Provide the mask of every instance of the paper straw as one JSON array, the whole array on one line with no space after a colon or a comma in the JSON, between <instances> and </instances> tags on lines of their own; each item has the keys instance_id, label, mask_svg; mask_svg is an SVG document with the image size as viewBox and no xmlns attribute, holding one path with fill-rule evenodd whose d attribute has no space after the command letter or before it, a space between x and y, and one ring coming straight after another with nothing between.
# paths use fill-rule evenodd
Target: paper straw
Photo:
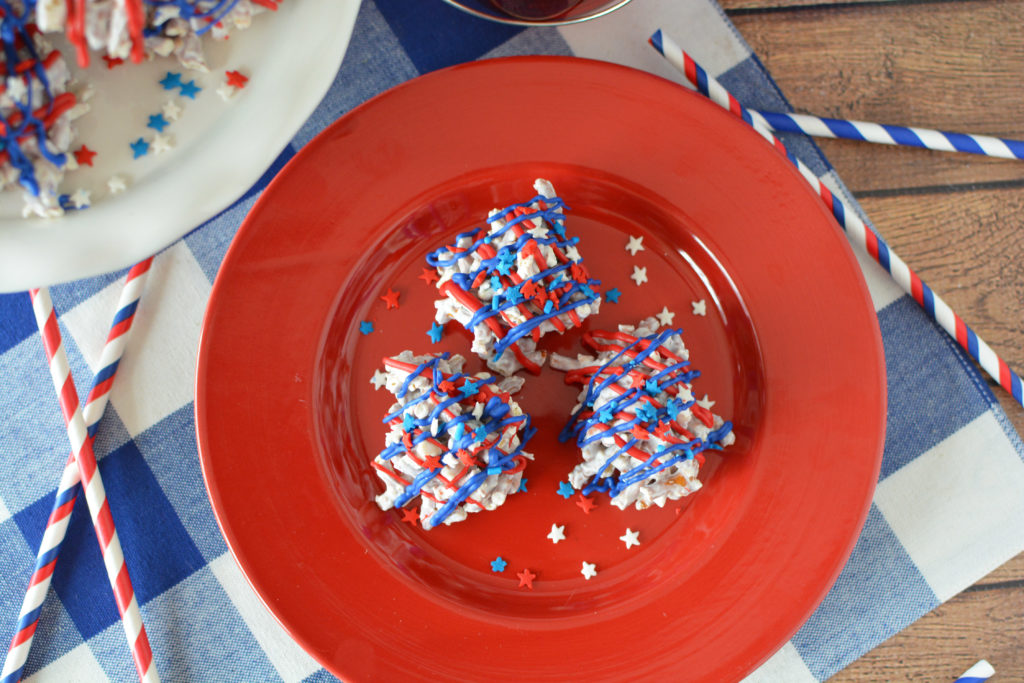
<instances>
[{"instance_id":1,"label":"paper straw","mask_svg":"<svg viewBox=\"0 0 1024 683\"><path fill-rule=\"evenodd\" d=\"M955 683L979 683L983 681L987 681L990 677L994 675L995 671L990 663L983 659L975 664L966 671L957 679Z\"/></svg>"},{"instance_id":2,"label":"paper straw","mask_svg":"<svg viewBox=\"0 0 1024 683\"><path fill-rule=\"evenodd\" d=\"M882 124L862 121L830 118L799 114L758 111L759 115L765 120L771 129L777 132L793 132L818 137L850 139L882 144L917 147L940 151L961 152L1010 159L1024 159L1024 142L988 136L949 132L930 129Z\"/></svg>"},{"instance_id":3,"label":"paper straw","mask_svg":"<svg viewBox=\"0 0 1024 683\"><path fill-rule=\"evenodd\" d=\"M53 508L37 553L37 560L20 610L16 631L0 674L0 683L16 683L21 679L41 612L80 487L79 471L72 452L65 465L55 496ZM126 277L110 331L102 351L99 366L83 410L83 417L90 443L94 440L96 430L105 410L116 371L128 338L138 301L144 288L152 257L131 267Z\"/></svg>"},{"instance_id":4,"label":"paper straw","mask_svg":"<svg viewBox=\"0 0 1024 683\"><path fill-rule=\"evenodd\" d=\"M922 307L928 316L950 335L968 354L1020 404L1024 405L1021 378L937 295L921 279L875 232L867 227L850 204L830 191L812 171L798 159L772 134L763 118L756 112L746 109L724 88L663 32L658 30L647 41L681 72L704 95L746 122L794 165L831 212L851 243L868 255L885 269L896 283Z\"/></svg>"},{"instance_id":5,"label":"paper straw","mask_svg":"<svg viewBox=\"0 0 1024 683\"><path fill-rule=\"evenodd\" d=\"M148 640L122 551L84 420L60 333L56 315L47 288L30 291L37 323L42 337L51 375L65 421L69 438L81 478L86 501L99 542L107 575L110 582L140 680L146 682L159 680Z\"/></svg>"}]
</instances>

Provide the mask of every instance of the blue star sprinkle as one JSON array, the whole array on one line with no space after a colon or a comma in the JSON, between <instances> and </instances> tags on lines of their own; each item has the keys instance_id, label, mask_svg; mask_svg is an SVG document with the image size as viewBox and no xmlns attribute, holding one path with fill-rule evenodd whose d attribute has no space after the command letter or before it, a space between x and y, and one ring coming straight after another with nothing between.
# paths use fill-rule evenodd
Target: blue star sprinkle
<instances>
[{"instance_id":1,"label":"blue star sprinkle","mask_svg":"<svg viewBox=\"0 0 1024 683\"><path fill-rule=\"evenodd\" d=\"M619 297L621 296L621 292L616 288L613 288L605 292L605 297L609 302L614 303L618 303Z\"/></svg>"},{"instance_id":2,"label":"blue star sprinkle","mask_svg":"<svg viewBox=\"0 0 1024 683\"><path fill-rule=\"evenodd\" d=\"M477 441L482 442L486 439L488 432L487 428L483 425L480 425L474 433L474 439Z\"/></svg>"},{"instance_id":3,"label":"blue star sprinkle","mask_svg":"<svg viewBox=\"0 0 1024 683\"><path fill-rule=\"evenodd\" d=\"M415 427L415 417L410 413L404 413L402 421L403 430L407 432L413 430Z\"/></svg>"},{"instance_id":4,"label":"blue star sprinkle","mask_svg":"<svg viewBox=\"0 0 1024 683\"><path fill-rule=\"evenodd\" d=\"M476 394L479 388L479 384L475 383L471 380L467 379L461 388L461 392L466 399Z\"/></svg>"},{"instance_id":5,"label":"blue star sprinkle","mask_svg":"<svg viewBox=\"0 0 1024 683\"><path fill-rule=\"evenodd\" d=\"M197 86L196 87L194 79L189 81L190 82L180 84L180 94L183 96L194 100L196 94L203 89Z\"/></svg>"},{"instance_id":6,"label":"blue star sprinkle","mask_svg":"<svg viewBox=\"0 0 1024 683\"><path fill-rule=\"evenodd\" d=\"M525 478L522 478L518 489L517 492L527 492L527 481L529 481Z\"/></svg>"},{"instance_id":7,"label":"blue star sprinkle","mask_svg":"<svg viewBox=\"0 0 1024 683\"><path fill-rule=\"evenodd\" d=\"M656 379L648 379L645 383L645 390L650 394L655 395L661 392Z\"/></svg>"},{"instance_id":8,"label":"blue star sprinkle","mask_svg":"<svg viewBox=\"0 0 1024 683\"><path fill-rule=\"evenodd\" d=\"M366 321L361 321L359 325L360 332L364 335L368 335L374 331L374 327L372 322Z\"/></svg>"},{"instance_id":9,"label":"blue star sprinkle","mask_svg":"<svg viewBox=\"0 0 1024 683\"><path fill-rule=\"evenodd\" d=\"M491 289L495 292L501 291L503 287L500 278L497 276L491 276L490 281Z\"/></svg>"},{"instance_id":10,"label":"blue star sprinkle","mask_svg":"<svg viewBox=\"0 0 1024 683\"><path fill-rule=\"evenodd\" d=\"M508 288L504 293L504 299L514 305L519 303L523 299L521 292L519 291L518 286Z\"/></svg>"},{"instance_id":11,"label":"blue star sprinkle","mask_svg":"<svg viewBox=\"0 0 1024 683\"><path fill-rule=\"evenodd\" d=\"M657 421L657 410L651 404L644 402L636 411L636 415L646 422L652 423Z\"/></svg>"},{"instance_id":12,"label":"blue star sprinkle","mask_svg":"<svg viewBox=\"0 0 1024 683\"><path fill-rule=\"evenodd\" d=\"M611 422L613 418L613 415L611 411L607 409L602 409L599 414L599 418L601 422L606 424Z\"/></svg>"},{"instance_id":13,"label":"blue star sprinkle","mask_svg":"<svg viewBox=\"0 0 1024 683\"><path fill-rule=\"evenodd\" d=\"M493 572L499 573L504 571L508 563L499 556L495 560L491 561L490 565Z\"/></svg>"},{"instance_id":14,"label":"blue star sprinkle","mask_svg":"<svg viewBox=\"0 0 1024 683\"><path fill-rule=\"evenodd\" d=\"M505 249L497 255L499 260L498 271L504 275L509 275L511 269L516 263L516 255L514 251L510 249Z\"/></svg>"},{"instance_id":15,"label":"blue star sprinkle","mask_svg":"<svg viewBox=\"0 0 1024 683\"><path fill-rule=\"evenodd\" d=\"M430 330L425 333L430 337L432 343L438 343L442 336L444 327L437 323L433 322Z\"/></svg>"},{"instance_id":16,"label":"blue star sprinkle","mask_svg":"<svg viewBox=\"0 0 1024 683\"><path fill-rule=\"evenodd\" d=\"M166 76L161 80L159 82L165 90L171 90L177 87L181 86L181 74L177 73L167 72Z\"/></svg>"},{"instance_id":17,"label":"blue star sprinkle","mask_svg":"<svg viewBox=\"0 0 1024 683\"><path fill-rule=\"evenodd\" d=\"M169 124L164 117L162 113L157 114L151 115L148 118L147 128L148 127L155 130L158 132L162 132L165 127Z\"/></svg>"},{"instance_id":18,"label":"blue star sprinkle","mask_svg":"<svg viewBox=\"0 0 1024 683\"><path fill-rule=\"evenodd\" d=\"M139 139L129 144L133 152L133 158L137 159L147 154L150 146L141 136Z\"/></svg>"},{"instance_id":19,"label":"blue star sprinkle","mask_svg":"<svg viewBox=\"0 0 1024 683\"><path fill-rule=\"evenodd\" d=\"M680 407L677 399L672 399L667 403L666 407L667 413L669 418L673 420L677 417L680 411Z\"/></svg>"},{"instance_id":20,"label":"blue star sprinkle","mask_svg":"<svg viewBox=\"0 0 1024 683\"><path fill-rule=\"evenodd\" d=\"M575 491L569 483L565 482L559 482L558 489L558 494L567 499L571 498Z\"/></svg>"}]
</instances>

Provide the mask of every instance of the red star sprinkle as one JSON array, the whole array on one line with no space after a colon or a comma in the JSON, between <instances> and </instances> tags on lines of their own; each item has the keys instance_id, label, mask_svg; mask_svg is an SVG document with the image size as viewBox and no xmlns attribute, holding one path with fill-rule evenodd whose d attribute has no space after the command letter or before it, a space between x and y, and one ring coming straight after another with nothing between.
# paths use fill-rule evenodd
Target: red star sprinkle
<instances>
[{"instance_id":1,"label":"red star sprinkle","mask_svg":"<svg viewBox=\"0 0 1024 683\"><path fill-rule=\"evenodd\" d=\"M106 62L108 70L112 69L116 66L123 64L124 60L122 58L110 57L109 55L105 55L101 58Z\"/></svg>"},{"instance_id":2,"label":"red star sprinkle","mask_svg":"<svg viewBox=\"0 0 1024 683\"><path fill-rule=\"evenodd\" d=\"M438 388L443 392L448 393L452 392L456 390L456 386L452 381L448 380L443 380L438 384Z\"/></svg>"},{"instance_id":3,"label":"red star sprinkle","mask_svg":"<svg viewBox=\"0 0 1024 683\"><path fill-rule=\"evenodd\" d=\"M427 285L431 285L439 280L439 277L434 269L426 268L422 268L422 274L417 278L424 281Z\"/></svg>"},{"instance_id":4,"label":"red star sprinkle","mask_svg":"<svg viewBox=\"0 0 1024 683\"><path fill-rule=\"evenodd\" d=\"M580 492L577 496L578 500L576 502L577 506L578 506L583 510L585 514L589 514L592 509L596 507L596 503L592 500L586 497Z\"/></svg>"},{"instance_id":5,"label":"red star sprinkle","mask_svg":"<svg viewBox=\"0 0 1024 683\"><path fill-rule=\"evenodd\" d=\"M468 467L475 466L478 464L474 455L472 455L469 451L461 448L458 452L458 457L461 462Z\"/></svg>"},{"instance_id":6,"label":"red star sprinkle","mask_svg":"<svg viewBox=\"0 0 1024 683\"><path fill-rule=\"evenodd\" d=\"M247 77L236 70L226 71L227 84L240 89L245 87L249 79Z\"/></svg>"},{"instance_id":7,"label":"red star sprinkle","mask_svg":"<svg viewBox=\"0 0 1024 683\"><path fill-rule=\"evenodd\" d=\"M424 459L423 465L426 469L431 470L437 469L441 467L440 457L436 455L432 455L430 456L426 456Z\"/></svg>"},{"instance_id":8,"label":"red star sprinkle","mask_svg":"<svg viewBox=\"0 0 1024 683\"><path fill-rule=\"evenodd\" d=\"M76 162L80 165L84 165L93 166L93 158L98 154L83 144L79 149L73 152Z\"/></svg>"},{"instance_id":9,"label":"red star sprinkle","mask_svg":"<svg viewBox=\"0 0 1024 683\"><path fill-rule=\"evenodd\" d=\"M387 293L379 298L385 302L387 309L398 308L398 299L401 293L393 291L389 286Z\"/></svg>"},{"instance_id":10,"label":"red star sprinkle","mask_svg":"<svg viewBox=\"0 0 1024 683\"><path fill-rule=\"evenodd\" d=\"M524 587L524 586L530 590L533 590L532 580L537 576L528 569L524 569L523 571L516 574L520 581L519 583L519 587Z\"/></svg>"},{"instance_id":11,"label":"red star sprinkle","mask_svg":"<svg viewBox=\"0 0 1024 683\"><path fill-rule=\"evenodd\" d=\"M403 522L408 522L415 525L419 519L419 514L414 508L402 509L403 518L402 519Z\"/></svg>"}]
</instances>

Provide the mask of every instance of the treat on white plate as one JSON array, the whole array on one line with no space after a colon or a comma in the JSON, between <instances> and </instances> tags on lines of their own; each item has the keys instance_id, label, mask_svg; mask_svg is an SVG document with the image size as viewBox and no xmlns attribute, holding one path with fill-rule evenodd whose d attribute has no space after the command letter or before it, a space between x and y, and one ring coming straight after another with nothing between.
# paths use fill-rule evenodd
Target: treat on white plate
<instances>
[{"instance_id":1,"label":"treat on white plate","mask_svg":"<svg viewBox=\"0 0 1024 683\"><path fill-rule=\"evenodd\" d=\"M700 405L693 397L691 384L700 374L691 367L680 329L660 328L657 320L651 316L635 326L621 324L617 331L593 331L583 334L584 343L595 355L580 355L575 359L553 354L552 367L567 372L566 383L582 386L577 405L559 440L575 440L583 459L569 474L569 483L585 495L601 491L609 494L612 504L624 510L629 504L641 509L679 499L701 488L698 473L707 449L719 450L735 442L731 423Z\"/></svg>"},{"instance_id":2,"label":"treat on white plate","mask_svg":"<svg viewBox=\"0 0 1024 683\"><path fill-rule=\"evenodd\" d=\"M580 325L585 318L598 312L600 304L599 281L591 278L577 249L579 237L568 237L565 227L565 206L548 181L539 178L533 185L538 194L527 202L491 211L486 225L458 235L454 242L429 254L427 260L440 276L436 286L444 298L435 302L437 322L443 324L454 318L474 335L472 350L485 360L490 368L504 375L510 375L523 367L536 374L545 361L545 353L535 347L540 337L552 331L561 332Z\"/></svg>"},{"instance_id":3,"label":"treat on white plate","mask_svg":"<svg viewBox=\"0 0 1024 683\"><path fill-rule=\"evenodd\" d=\"M374 458L373 467L386 488L375 500L382 509L402 508L419 496L418 518L424 529L464 520L469 513L495 509L505 503L507 496L518 491L526 462L534 457L522 449L534 432L529 417L509 395L521 388L522 378L506 378L499 382L489 373L463 374L464 357L446 353L416 356L407 350L396 356L383 359L384 371L378 370L371 381L377 389L382 386L395 395L396 401L383 421L389 426L384 449Z\"/></svg>"}]
</instances>

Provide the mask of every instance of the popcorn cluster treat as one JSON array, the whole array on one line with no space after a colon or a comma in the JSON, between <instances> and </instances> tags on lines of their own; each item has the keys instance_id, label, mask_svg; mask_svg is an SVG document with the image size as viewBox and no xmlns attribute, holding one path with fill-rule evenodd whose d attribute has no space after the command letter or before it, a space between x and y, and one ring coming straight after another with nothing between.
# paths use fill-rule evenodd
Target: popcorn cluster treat
<instances>
[{"instance_id":1,"label":"popcorn cluster treat","mask_svg":"<svg viewBox=\"0 0 1024 683\"><path fill-rule=\"evenodd\" d=\"M566 382L582 386L574 412L559 438L564 442L575 439L584 459L569 474L569 482L584 494L607 491L613 504L622 509L633 503L638 510L678 499L699 489L698 471L704 460L703 451L725 447L735 442L731 424L699 404L691 392L691 383L700 373L690 368L688 352L677 329L658 330L658 320L649 317L635 326L621 325L617 332L597 331L583 333L584 344L597 355L580 355L575 359L554 355L551 366L567 372Z\"/></svg>"},{"instance_id":2,"label":"popcorn cluster treat","mask_svg":"<svg viewBox=\"0 0 1024 683\"><path fill-rule=\"evenodd\" d=\"M382 509L401 508L420 496L419 519L424 529L464 520L469 513L495 509L504 503L508 495L519 490L526 461L534 457L522 449L534 433L529 418L509 396L522 386L522 378L509 378L499 382L486 372L471 376L461 372L465 358L447 354L414 356L410 350L384 360L384 372L378 370L371 381L377 389L384 386L397 400L384 420L390 429L385 439L385 447L374 459L373 466L386 488L375 500Z\"/></svg>"},{"instance_id":3,"label":"popcorn cluster treat","mask_svg":"<svg viewBox=\"0 0 1024 683\"><path fill-rule=\"evenodd\" d=\"M442 325L453 318L474 334L472 350L483 358L491 369L508 376L522 368L538 374L546 355L535 347L540 337L551 331L561 332L580 325L585 318L598 312L600 304L599 281L591 278L577 249L578 238L568 238L565 228L565 206L547 180L536 180L534 187L539 194L528 202L492 211L486 225L458 235L455 242L428 255L427 262L436 268L439 276L437 288L446 297L436 302L436 322Z\"/></svg>"}]
</instances>

